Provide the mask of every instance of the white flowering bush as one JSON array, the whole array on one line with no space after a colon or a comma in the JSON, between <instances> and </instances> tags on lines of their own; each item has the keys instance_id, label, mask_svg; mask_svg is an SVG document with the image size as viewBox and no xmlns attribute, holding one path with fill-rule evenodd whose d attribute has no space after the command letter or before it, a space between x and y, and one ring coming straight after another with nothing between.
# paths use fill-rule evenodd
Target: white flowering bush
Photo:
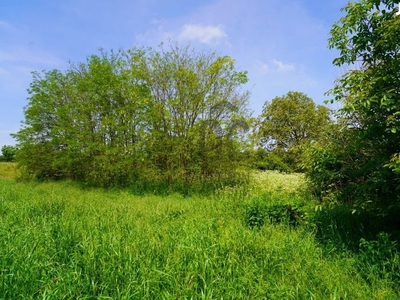
<instances>
[{"instance_id":1,"label":"white flowering bush","mask_svg":"<svg viewBox=\"0 0 400 300\"><path fill-rule=\"evenodd\" d=\"M256 172L252 173L251 180L251 189L260 193L271 192L289 196L290 195L302 195L306 189L306 185L305 178L303 174L293 173L291 174L281 173L277 171L266 171L262 172Z\"/></svg>"}]
</instances>

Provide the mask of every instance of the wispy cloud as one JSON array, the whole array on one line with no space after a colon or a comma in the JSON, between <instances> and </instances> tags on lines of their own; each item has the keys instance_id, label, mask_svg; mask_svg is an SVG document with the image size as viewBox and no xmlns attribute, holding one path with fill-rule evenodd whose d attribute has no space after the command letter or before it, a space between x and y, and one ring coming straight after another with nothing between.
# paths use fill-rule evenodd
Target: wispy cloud
<instances>
[{"instance_id":1,"label":"wispy cloud","mask_svg":"<svg viewBox=\"0 0 400 300\"><path fill-rule=\"evenodd\" d=\"M194 41L202 43L208 46L215 46L221 43L221 41L226 41L225 45L229 45L227 41L227 35L222 25L215 26L209 25L204 26L200 25L187 24L183 25L177 25L181 22L171 22L167 20L153 20L152 23L153 27L145 32L136 35L135 38L136 42L140 44L148 44L153 45L162 42L167 42L168 40L189 41Z\"/></svg>"},{"instance_id":2,"label":"wispy cloud","mask_svg":"<svg viewBox=\"0 0 400 300\"><path fill-rule=\"evenodd\" d=\"M169 25L167 21L160 19L153 19L151 22L152 26L151 28L144 32L142 32L138 34L136 34L135 38L135 42L140 45L147 45L154 46L162 42L166 42L169 40L174 38L174 36L173 32L168 29Z\"/></svg>"},{"instance_id":3,"label":"wispy cloud","mask_svg":"<svg viewBox=\"0 0 400 300\"><path fill-rule=\"evenodd\" d=\"M211 26L193 25L187 24L183 26L183 27L179 35L179 40L196 40L209 45L215 45L219 43L223 39L227 37L227 35L223 29L221 25L215 26Z\"/></svg>"},{"instance_id":4,"label":"wispy cloud","mask_svg":"<svg viewBox=\"0 0 400 300\"><path fill-rule=\"evenodd\" d=\"M3 68L0 68L0 89L3 93L7 93L11 92L15 93L20 92L18 93L24 94L25 90L27 89L32 78L31 72L35 70L32 68L20 66L8 66L7 69ZM15 102L20 101L16 99Z\"/></svg>"},{"instance_id":5,"label":"wispy cloud","mask_svg":"<svg viewBox=\"0 0 400 300\"><path fill-rule=\"evenodd\" d=\"M290 63L285 63L281 61L276 59L272 59L269 64L258 60L255 61L255 64L259 70L263 73L267 73L286 72L291 72L296 70L296 66L294 64Z\"/></svg>"},{"instance_id":6,"label":"wispy cloud","mask_svg":"<svg viewBox=\"0 0 400 300\"><path fill-rule=\"evenodd\" d=\"M281 61L274 59L273 58L273 63L277 68L278 71L282 72L286 72L295 70L295 68L294 64L286 64Z\"/></svg>"}]
</instances>

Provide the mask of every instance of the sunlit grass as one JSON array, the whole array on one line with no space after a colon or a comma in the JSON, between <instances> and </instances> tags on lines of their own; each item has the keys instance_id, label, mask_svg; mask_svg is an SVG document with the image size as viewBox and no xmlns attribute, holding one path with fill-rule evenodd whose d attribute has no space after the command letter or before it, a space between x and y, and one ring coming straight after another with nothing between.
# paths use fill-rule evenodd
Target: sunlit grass
<instances>
[{"instance_id":1,"label":"sunlit grass","mask_svg":"<svg viewBox=\"0 0 400 300\"><path fill-rule=\"evenodd\" d=\"M17 170L16 163L8 162L0 162L0 179L16 179L18 174Z\"/></svg>"},{"instance_id":2,"label":"sunlit grass","mask_svg":"<svg viewBox=\"0 0 400 300\"><path fill-rule=\"evenodd\" d=\"M359 261L355 253L332 253L328 255L316 238L312 227L304 225L293 227L283 223L277 224L266 223L259 229L250 229L244 219L244 209L254 198L264 194L270 203L299 201L302 194L297 192L303 184L301 175L285 175L271 172L256 174L253 189L248 190L242 187L226 188L213 197L183 197L178 194L167 196L136 196L126 191L107 191L96 189L82 189L70 182L54 183L18 183L7 180L0 181L0 299L184 299L396 299L400 296L390 280L376 276L369 280L359 273Z\"/></svg>"}]
</instances>

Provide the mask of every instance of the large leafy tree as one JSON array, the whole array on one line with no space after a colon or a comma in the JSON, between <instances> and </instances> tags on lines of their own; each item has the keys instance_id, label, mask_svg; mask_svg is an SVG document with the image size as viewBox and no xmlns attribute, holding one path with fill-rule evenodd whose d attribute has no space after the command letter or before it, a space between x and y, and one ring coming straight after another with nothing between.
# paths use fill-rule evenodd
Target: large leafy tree
<instances>
[{"instance_id":1,"label":"large leafy tree","mask_svg":"<svg viewBox=\"0 0 400 300\"><path fill-rule=\"evenodd\" d=\"M138 135L143 131L144 101L149 93L141 79L130 75L137 70L122 52L89 56L87 62L72 66L64 73L57 70L35 73L29 90L30 100L25 110L24 126L15 136L21 147L19 162L25 167L27 175L42 178L67 178L104 185L121 184L127 181L132 174L132 160L140 161L141 151L137 149L139 141Z\"/></svg>"},{"instance_id":2,"label":"large leafy tree","mask_svg":"<svg viewBox=\"0 0 400 300\"><path fill-rule=\"evenodd\" d=\"M259 120L258 133L262 147L281 156L296 169L299 169L300 158L302 153L312 142L316 142L324 131L330 120L330 114L329 110L326 106L316 105L312 99L306 95L300 92L292 92L292 91L280 97L276 97L270 102L266 102Z\"/></svg>"},{"instance_id":3,"label":"large leafy tree","mask_svg":"<svg viewBox=\"0 0 400 300\"><path fill-rule=\"evenodd\" d=\"M83 182L107 186L133 184L143 187L166 186L170 188L188 189L206 182L217 186L235 178L235 171L238 161L239 149L237 135L246 128L248 114L246 108L249 93L241 91L240 86L247 81L246 72L235 71L233 58L217 56L213 53L197 53L189 47L171 45L170 49L135 49L89 56L86 62L72 65L64 73L57 70L35 73L29 90L30 98L26 108L24 126L15 136L20 146L19 161L28 176L43 178L69 178Z\"/></svg>"},{"instance_id":4,"label":"large leafy tree","mask_svg":"<svg viewBox=\"0 0 400 300\"><path fill-rule=\"evenodd\" d=\"M336 135L341 137L332 140L329 144L314 150L314 157L311 170L311 179L324 195L330 189L336 192L340 200L353 201L355 208L377 209L381 212L393 210L399 203L398 193L400 140L400 26L400 17L396 15L397 9L397 1L389 0L362 0L357 2L350 2L344 8L345 16L333 25L328 47L338 49L340 55L332 62L337 66L345 66L348 71L335 82L335 86L330 92L336 100L342 102L342 108L338 114L339 124L336 129ZM342 145L337 140L345 140L346 144Z\"/></svg>"},{"instance_id":5,"label":"large leafy tree","mask_svg":"<svg viewBox=\"0 0 400 300\"><path fill-rule=\"evenodd\" d=\"M189 47L182 47L172 44L169 50L165 50L162 45L158 51L151 50L144 60L145 80L151 89L152 105L150 130L152 147L151 158L162 173L169 185L179 179L187 183L192 183L197 180L214 182L226 177L230 178L236 169L235 165L238 161L238 147L236 137L238 133L247 127L248 114L247 110L248 92L242 92L239 87L248 81L246 72L236 71L234 61L230 56L218 56L214 53L198 53Z\"/></svg>"}]
</instances>

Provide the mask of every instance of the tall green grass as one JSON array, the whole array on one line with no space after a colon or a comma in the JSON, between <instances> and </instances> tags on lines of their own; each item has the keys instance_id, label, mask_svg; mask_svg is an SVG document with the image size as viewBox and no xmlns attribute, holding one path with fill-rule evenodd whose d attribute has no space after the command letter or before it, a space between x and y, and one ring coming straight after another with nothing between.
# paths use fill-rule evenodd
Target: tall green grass
<instances>
[{"instance_id":1,"label":"tall green grass","mask_svg":"<svg viewBox=\"0 0 400 300\"><path fill-rule=\"evenodd\" d=\"M369 265L364 261L383 243L366 241L361 253L343 250L326 252L326 246L317 235L322 232L313 223L316 217L312 213L314 205L303 190L301 177L289 177L276 173L255 174L253 187L231 187L220 190L215 196L201 197L184 197L178 194L163 196L146 195L136 196L127 191L108 191L97 189L82 189L70 182L48 183L17 183L13 181L0 180L0 299L396 299L400 298L395 276L385 276L397 271L394 262L382 266L395 268L384 273L373 270L380 267L380 257L376 257L377 263ZM294 226L287 222L271 222L267 218L262 226L251 229L246 220L246 211L260 201L264 201L260 209L275 207L280 203L292 205L308 213L305 222ZM382 259L396 259L397 252L392 247L390 254L386 253ZM291 184L298 179L297 187Z\"/></svg>"}]
</instances>

